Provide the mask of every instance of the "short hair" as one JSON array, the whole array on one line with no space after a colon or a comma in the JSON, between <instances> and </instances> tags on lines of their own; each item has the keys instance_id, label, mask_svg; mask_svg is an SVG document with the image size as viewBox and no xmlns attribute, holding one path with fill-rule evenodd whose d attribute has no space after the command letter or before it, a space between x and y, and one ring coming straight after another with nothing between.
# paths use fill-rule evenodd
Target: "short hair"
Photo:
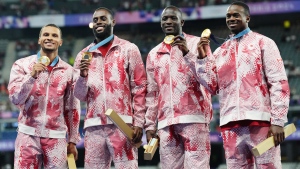
<instances>
[{"instance_id":1,"label":"short hair","mask_svg":"<svg viewBox=\"0 0 300 169\"><path fill-rule=\"evenodd\" d=\"M174 9L180 13L180 17L182 18L182 13L181 9L175 6L171 5L170 5L166 7L165 7L163 11L167 10L165 9L173 8Z\"/></svg>"},{"instance_id":2,"label":"short hair","mask_svg":"<svg viewBox=\"0 0 300 169\"><path fill-rule=\"evenodd\" d=\"M114 17L114 12L111 10L105 7L100 7L96 9L95 12L99 10L105 10L110 14L112 18L111 19L115 18Z\"/></svg>"},{"instance_id":3,"label":"short hair","mask_svg":"<svg viewBox=\"0 0 300 169\"><path fill-rule=\"evenodd\" d=\"M232 5L236 5L240 6L244 8L245 12L246 15L250 16L250 10L249 6L245 3L241 1L236 1L232 3L231 3L230 7Z\"/></svg>"},{"instance_id":4,"label":"short hair","mask_svg":"<svg viewBox=\"0 0 300 169\"><path fill-rule=\"evenodd\" d=\"M54 27L58 29L59 29L61 38L62 38L62 32L60 28L56 25L51 23L52 24L48 24L42 27L39 34L39 37L41 37L42 29L46 27Z\"/></svg>"}]
</instances>

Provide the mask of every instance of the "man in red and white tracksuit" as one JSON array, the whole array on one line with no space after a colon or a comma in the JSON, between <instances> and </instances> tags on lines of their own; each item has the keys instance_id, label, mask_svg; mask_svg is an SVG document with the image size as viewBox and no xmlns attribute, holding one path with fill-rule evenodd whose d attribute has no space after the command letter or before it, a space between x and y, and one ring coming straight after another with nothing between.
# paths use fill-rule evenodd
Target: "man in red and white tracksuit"
<instances>
[{"instance_id":1,"label":"man in red and white tracksuit","mask_svg":"<svg viewBox=\"0 0 300 169\"><path fill-rule=\"evenodd\" d=\"M79 100L74 97L73 92L74 85L73 76L73 68L67 63L62 60L58 55L58 47L62 44L60 28L53 24L48 24L41 29L40 35L38 43L42 46L37 55L33 55L17 60L12 66L8 88L9 92L9 97L12 103L18 106L20 110L18 121L18 133L15 145L15 150L14 169L38 169L43 165L45 169L55 168L58 169L63 169L67 168L67 153L73 153L77 160L77 152L76 145L81 139L78 132L79 124L80 107ZM49 66L39 62L39 58L46 55L50 60Z\"/></svg>"},{"instance_id":2,"label":"man in red and white tracksuit","mask_svg":"<svg viewBox=\"0 0 300 169\"><path fill-rule=\"evenodd\" d=\"M212 54L209 48L209 40L206 38L201 38L199 45L199 56L195 66L200 82L213 94L218 94L220 103L220 122L227 166L228 169L254 168L261 169L267 168L274 169L281 169L280 148L279 144L284 140L284 132L283 127L285 122L287 122L287 115L289 104L289 96L290 92L284 65L277 46L273 40L256 32L252 32L248 26L250 19L250 13L249 8L244 2L234 2L229 7L227 11L226 18L227 25L233 35L225 42ZM260 156L254 157L250 150L264 140L270 135L274 136L275 146ZM196 58L186 57L188 62Z\"/></svg>"},{"instance_id":3,"label":"man in red and white tracksuit","mask_svg":"<svg viewBox=\"0 0 300 169\"><path fill-rule=\"evenodd\" d=\"M77 55L74 67L78 70L78 79L75 86L75 96L81 100L87 102L87 111L84 124L85 134L84 142L85 150L85 168L90 169L110 169L112 159L117 169L138 169L137 153L137 149L133 144L140 142L142 137L142 130L144 125L145 111L146 75L144 65L138 47L134 44L126 40L120 38L113 34L113 28L115 24L112 12L108 9L104 8L100 8L95 10L93 17L93 30L96 40L84 49ZM133 128L134 132L133 139L129 140L112 122L105 114L107 109L114 109L122 119ZM82 59L86 52L92 53L92 60Z\"/></svg>"},{"instance_id":4,"label":"man in red and white tracksuit","mask_svg":"<svg viewBox=\"0 0 300 169\"><path fill-rule=\"evenodd\" d=\"M151 50L147 58L146 66L147 78L147 88L146 105L147 105L145 129L147 134L147 140L150 141L151 137L155 137L157 132L160 139L160 156L161 168L166 169L193 168L197 169L201 168L206 169L210 168L209 164L210 158L210 147L209 126L212 116L212 112L211 97L208 91L202 86L197 81L195 73L184 60L184 56L197 57L197 44L200 38L195 36L189 35L182 32L182 28L184 21L182 18L182 12L176 6L168 6L163 11L161 17L161 26L165 34L175 36L174 42L170 44L163 42L159 44Z\"/></svg>"}]
</instances>

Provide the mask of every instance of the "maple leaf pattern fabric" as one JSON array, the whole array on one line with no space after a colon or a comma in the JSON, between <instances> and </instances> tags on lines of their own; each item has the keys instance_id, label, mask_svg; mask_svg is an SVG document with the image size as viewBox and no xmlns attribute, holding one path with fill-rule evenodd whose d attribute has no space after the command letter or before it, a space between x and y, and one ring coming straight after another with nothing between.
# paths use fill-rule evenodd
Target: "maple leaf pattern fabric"
<instances>
[{"instance_id":1,"label":"maple leaf pattern fabric","mask_svg":"<svg viewBox=\"0 0 300 169\"><path fill-rule=\"evenodd\" d=\"M209 131L209 124L193 123L187 123L185 124L179 124L168 126L162 129L158 130L158 134L160 139L160 145L159 150L160 156L161 168L165 169L182 168L197 169L201 168L205 169L210 168L209 162L210 158L210 154L211 149Z\"/></svg>"},{"instance_id":2,"label":"maple leaf pattern fabric","mask_svg":"<svg viewBox=\"0 0 300 169\"><path fill-rule=\"evenodd\" d=\"M98 49L92 51L93 58L90 63L87 77L81 77L79 67L83 53L96 44L92 43L84 49L77 55L74 66L76 70L75 75L77 79L75 87L75 96L82 101L87 102L87 111L84 124L84 128L87 133L84 139L85 143L85 168L110 168L110 164L113 159L116 168L137 168L138 164L137 157L137 150L126 137L111 121L105 114L107 109L113 109L122 118L124 122L132 126L143 128L145 121L145 106L146 84L146 75L144 65L138 47L134 44L128 41L121 39L114 35L113 43L104 57Z\"/></svg>"},{"instance_id":3,"label":"maple leaf pattern fabric","mask_svg":"<svg viewBox=\"0 0 300 169\"><path fill-rule=\"evenodd\" d=\"M67 169L67 144L66 139L62 138L58 139L48 138L43 138L35 136L27 135L28 134L19 133L16 140L15 147L15 154L14 169L37 169L42 167L42 162L45 169L53 168L60 169Z\"/></svg>"},{"instance_id":4,"label":"maple leaf pattern fabric","mask_svg":"<svg viewBox=\"0 0 300 169\"><path fill-rule=\"evenodd\" d=\"M9 97L12 103L18 106L20 110L18 121L18 131L33 136L49 138L65 138L68 134L67 141L68 142L78 143L81 138L78 131L79 127L80 113L80 101L74 97L73 88L74 90L73 71L73 67L60 59L56 66L55 66L51 72L47 71L47 70L40 73L36 80L29 74L32 72L33 66L37 61L37 55L33 55L17 60L13 65L11 71L9 83L8 85Z\"/></svg>"},{"instance_id":5,"label":"maple leaf pattern fabric","mask_svg":"<svg viewBox=\"0 0 300 169\"><path fill-rule=\"evenodd\" d=\"M284 123L287 122L287 114L289 105L290 91L286 74L282 59L279 51L274 41L267 37L251 31L240 39L228 40L217 49L213 54L209 53L207 58L199 59L195 64L198 80L204 86L213 94L219 95L220 109L220 126L224 125L232 121L247 120L254 120L269 121L274 125L284 126Z\"/></svg>"},{"instance_id":6,"label":"maple leaf pattern fabric","mask_svg":"<svg viewBox=\"0 0 300 169\"><path fill-rule=\"evenodd\" d=\"M92 126L111 124L113 123L105 116L106 110L110 108L116 111L126 123L143 128L144 124L146 83L146 75L144 65L142 61L140 52L136 45L127 41L114 36L114 40L110 49L105 56L102 56L101 52L97 49L92 52L93 56L89 68L88 77L86 78L79 76L80 72L79 65L82 58L82 54L96 44L94 43L90 44L77 55L74 66L76 70L77 81L75 87L75 95L79 100L87 102L87 110L84 127L85 128Z\"/></svg>"},{"instance_id":7,"label":"maple leaf pattern fabric","mask_svg":"<svg viewBox=\"0 0 300 169\"><path fill-rule=\"evenodd\" d=\"M147 91L146 102L147 108L145 130L156 130L156 123L158 122L157 128L160 129L174 124L185 123L210 123L212 116L211 95L197 80L195 70L190 68L189 64L185 62L184 57L197 57L197 44L200 40L199 37L189 35L184 33L189 51L188 55L183 57L182 53L177 46L172 47L170 51L163 42L159 44L150 51L148 55L146 64L147 80Z\"/></svg>"},{"instance_id":8,"label":"maple leaf pattern fabric","mask_svg":"<svg viewBox=\"0 0 300 169\"><path fill-rule=\"evenodd\" d=\"M85 144L84 144L86 152L92 152L90 153L86 153L85 158L85 168L94 169L102 168L107 169L111 168L111 162L113 159L115 168L126 169L128 168L133 169L138 169L138 165L137 161L138 157L138 149L132 145L129 139L113 124L96 126L86 128L85 135Z\"/></svg>"},{"instance_id":9,"label":"maple leaf pattern fabric","mask_svg":"<svg viewBox=\"0 0 300 169\"><path fill-rule=\"evenodd\" d=\"M282 168L281 163L280 149L280 145L273 147L269 150L264 153L260 156L254 158L252 153L252 149L267 138L269 127L253 126L248 126L242 127L233 128L229 130L223 130L221 133L224 145L223 145L225 152L226 163L228 169L245 168L254 168L254 165L256 165L256 168L264 168L277 169Z\"/></svg>"}]
</instances>

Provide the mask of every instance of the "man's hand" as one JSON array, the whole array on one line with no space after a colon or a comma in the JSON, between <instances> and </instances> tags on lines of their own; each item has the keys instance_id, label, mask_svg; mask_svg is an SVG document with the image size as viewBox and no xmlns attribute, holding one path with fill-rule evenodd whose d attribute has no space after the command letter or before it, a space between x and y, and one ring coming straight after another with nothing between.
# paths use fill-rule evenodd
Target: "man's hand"
<instances>
[{"instance_id":1,"label":"man's hand","mask_svg":"<svg viewBox=\"0 0 300 169\"><path fill-rule=\"evenodd\" d=\"M71 152L74 156L75 160L79 159L78 158L78 152L76 146L76 144L75 144L71 142L70 142L67 147L67 152L69 155Z\"/></svg>"},{"instance_id":2,"label":"man's hand","mask_svg":"<svg viewBox=\"0 0 300 169\"><path fill-rule=\"evenodd\" d=\"M147 142L148 144L152 137L153 138L158 138L158 136L156 134L156 130L147 130L146 133Z\"/></svg>"},{"instance_id":3,"label":"man's hand","mask_svg":"<svg viewBox=\"0 0 300 169\"><path fill-rule=\"evenodd\" d=\"M79 64L80 70L80 76L83 77L87 77L88 73L89 66L90 64L89 60L85 59L82 59L80 65Z\"/></svg>"},{"instance_id":4,"label":"man's hand","mask_svg":"<svg viewBox=\"0 0 300 169\"><path fill-rule=\"evenodd\" d=\"M47 69L47 67L41 63L36 63L33 67L33 69L31 73L31 76L36 79L39 74Z\"/></svg>"},{"instance_id":5,"label":"man's hand","mask_svg":"<svg viewBox=\"0 0 300 169\"><path fill-rule=\"evenodd\" d=\"M210 42L208 38L206 37L201 37L201 38L197 45L198 47L197 46L198 50L198 59L205 59L203 58L207 57L208 49L209 44L210 46Z\"/></svg>"},{"instance_id":6,"label":"man's hand","mask_svg":"<svg viewBox=\"0 0 300 169\"><path fill-rule=\"evenodd\" d=\"M135 126L133 128L134 133L133 134L132 142L135 143L135 144L140 142L142 138L143 132L142 128Z\"/></svg>"},{"instance_id":7,"label":"man's hand","mask_svg":"<svg viewBox=\"0 0 300 169\"><path fill-rule=\"evenodd\" d=\"M172 47L177 45L180 50L182 51L184 57L189 51L189 50L187 46L186 39L179 35L178 35L174 37L174 42L171 43L171 45Z\"/></svg>"},{"instance_id":8,"label":"man's hand","mask_svg":"<svg viewBox=\"0 0 300 169\"><path fill-rule=\"evenodd\" d=\"M276 147L277 146L284 141L285 137L284 132L284 127L279 126L275 125L271 125L268 133L268 137L273 136L274 138L274 142Z\"/></svg>"}]
</instances>

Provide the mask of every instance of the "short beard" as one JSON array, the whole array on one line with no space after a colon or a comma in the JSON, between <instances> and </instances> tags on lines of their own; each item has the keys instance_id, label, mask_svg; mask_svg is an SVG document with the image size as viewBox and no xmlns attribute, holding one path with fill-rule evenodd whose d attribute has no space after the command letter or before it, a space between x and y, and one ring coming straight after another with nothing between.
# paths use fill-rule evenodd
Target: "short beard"
<instances>
[{"instance_id":1,"label":"short beard","mask_svg":"<svg viewBox=\"0 0 300 169\"><path fill-rule=\"evenodd\" d=\"M112 28L110 23L109 25L105 25L107 26L105 27L103 32L99 33L97 33L97 32L94 28L93 31L94 35L97 39L98 40L103 40L108 37L110 36Z\"/></svg>"},{"instance_id":2,"label":"short beard","mask_svg":"<svg viewBox=\"0 0 300 169\"><path fill-rule=\"evenodd\" d=\"M51 53L55 51L55 49L49 49L42 47L43 52L47 53Z\"/></svg>"},{"instance_id":3,"label":"short beard","mask_svg":"<svg viewBox=\"0 0 300 169\"><path fill-rule=\"evenodd\" d=\"M162 29L166 36L169 35L174 35L175 36L180 35L180 28L176 26L176 28L175 26L173 32L169 32L165 31L165 27L164 29Z\"/></svg>"}]
</instances>

